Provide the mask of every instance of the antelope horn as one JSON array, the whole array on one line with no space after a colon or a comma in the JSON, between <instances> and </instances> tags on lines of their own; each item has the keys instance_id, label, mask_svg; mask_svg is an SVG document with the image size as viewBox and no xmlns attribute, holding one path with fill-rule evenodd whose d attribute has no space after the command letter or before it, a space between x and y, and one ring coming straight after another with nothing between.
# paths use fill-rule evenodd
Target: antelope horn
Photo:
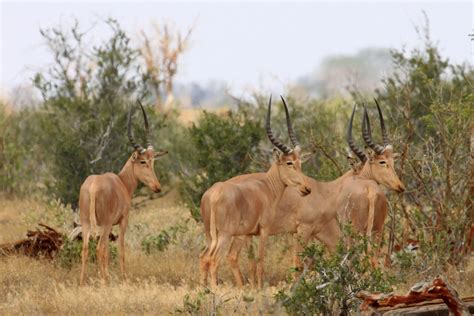
<instances>
[{"instance_id":1,"label":"antelope horn","mask_svg":"<svg viewBox=\"0 0 474 316\"><path fill-rule=\"evenodd\" d=\"M388 146L390 143L390 141L385 127L383 115L380 107L378 102L376 98L374 98L374 100L376 104L378 110L380 122L382 135L383 139L384 146Z\"/></svg>"},{"instance_id":2,"label":"antelope horn","mask_svg":"<svg viewBox=\"0 0 474 316\"><path fill-rule=\"evenodd\" d=\"M362 118L366 120L365 124L363 121L363 129L365 125L365 127L370 138L372 139L371 126L369 116L367 111L364 111L364 118ZM366 105L364 102L364 107L365 109Z\"/></svg>"},{"instance_id":3,"label":"antelope horn","mask_svg":"<svg viewBox=\"0 0 474 316\"><path fill-rule=\"evenodd\" d=\"M286 118L287 125L288 131L289 136L292 143L294 147L299 146L301 146L300 145L299 141L298 141L292 126L288 108L285 99L284 100L283 96L280 96L284 106Z\"/></svg>"},{"instance_id":4,"label":"antelope horn","mask_svg":"<svg viewBox=\"0 0 474 316\"><path fill-rule=\"evenodd\" d=\"M357 156L363 163L367 160L367 156L365 154L361 149L357 147L352 138L352 132L353 120L356 108L356 104L354 104L353 110L351 116L347 132L347 141L350 148Z\"/></svg>"},{"instance_id":5,"label":"antelope horn","mask_svg":"<svg viewBox=\"0 0 474 316\"><path fill-rule=\"evenodd\" d=\"M273 134L271 128L270 120L271 112L271 105L272 97L270 96L269 104L268 109L265 126L267 135L272 144L280 150L286 154L292 153L292 149L277 139Z\"/></svg>"},{"instance_id":6,"label":"antelope horn","mask_svg":"<svg viewBox=\"0 0 474 316\"><path fill-rule=\"evenodd\" d=\"M128 136L130 143L134 149L140 153L144 152L145 150L141 145L136 143L132 133L131 127L132 111L132 107L130 107L128 114L128 125L127 123Z\"/></svg>"},{"instance_id":7,"label":"antelope horn","mask_svg":"<svg viewBox=\"0 0 474 316\"><path fill-rule=\"evenodd\" d=\"M138 103L140 107L144 118L145 132L145 136L146 144L148 149L153 149L153 146L150 137L149 126L146 112L140 100L137 99L137 103Z\"/></svg>"},{"instance_id":8,"label":"antelope horn","mask_svg":"<svg viewBox=\"0 0 474 316\"><path fill-rule=\"evenodd\" d=\"M372 149L379 155L383 153L384 149L385 148L373 142L371 134L370 122L368 120L368 116L366 104L364 104L364 111L362 127L362 132L363 138L366 144Z\"/></svg>"}]
</instances>

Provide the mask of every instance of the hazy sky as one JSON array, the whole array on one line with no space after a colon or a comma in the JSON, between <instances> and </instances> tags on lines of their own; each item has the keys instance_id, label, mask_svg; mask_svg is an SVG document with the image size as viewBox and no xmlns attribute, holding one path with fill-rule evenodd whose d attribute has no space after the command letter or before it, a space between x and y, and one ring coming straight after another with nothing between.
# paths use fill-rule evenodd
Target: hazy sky
<instances>
[{"instance_id":1,"label":"hazy sky","mask_svg":"<svg viewBox=\"0 0 474 316\"><path fill-rule=\"evenodd\" d=\"M191 39L191 47L182 60L178 81L184 83L193 81L204 84L212 80L224 81L237 90L247 87L264 87L277 84L283 85L314 70L324 56L335 54L352 54L365 47L403 47L412 48L421 44L414 27L423 23L422 9L426 12L430 20L432 38L438 41L443 55L457 62L472 62L473 50L468 34L473 33L473 18L474 14L472 2L429 3L385 2L381 3L369 2L303 2L299 3L279 2L201 2L149 2L135 3L123 2L22 2L4 2L0 3L1 25L0 88L8 89L31 78L34 73L51 62L38 29L60 25L70 26L75 16L84 29L97 25L89 31L96 41L106 36L106 30L100 21L109 16L117 18L132 37L136 37L140 29L149 27L152 21L169 21L184 30L195 22L196 27Z\"/></svg>"}]
</instances>

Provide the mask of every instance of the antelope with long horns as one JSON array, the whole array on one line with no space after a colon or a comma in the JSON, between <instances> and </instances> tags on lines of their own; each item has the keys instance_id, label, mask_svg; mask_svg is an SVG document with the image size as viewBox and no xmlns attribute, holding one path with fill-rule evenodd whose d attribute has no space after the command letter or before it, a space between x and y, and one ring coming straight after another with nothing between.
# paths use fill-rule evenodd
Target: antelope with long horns
<instances>
[{"instance_id":1,"label":"antelope with long horns","mask_svg":"<svg viewBox=\"0 0 474 316\"><path fill-rule=\"evenodd\" d=\"M311 191L301 170L301 164L300 157L301 149L292 131L290 119L285 101L284 103L289 135L293 145L293 149L280 141L273 135L270 123L271 109L271 96L270 98L266 120L266 132L269 139L275 147L274 154L274 160L269 170L261 176L254 176L250 174L245 177L240 176L223 182L218 182L205 192L201 201L201 214L210 220L204 222L207 241L207 246L200 257L201 283L207 284L208 273L210 269L211 277L211 283L213 287L217 286L217 270L222 258L226 253L227 247L233 236L247 235L251 234L259 236L257 272L258 288L263 287L263 265L266 241L270 233L270 228L274 220L276 208L286 187L293 187L299 196L307 196Z\"/></svg>"},{"instance_id":2,"label":"antelope with long horns","mask_svg":"<svg viewBox=\"0 0 474 316\"><path fill-rule=\"evenodd\" d=\"M384 147L373 143L366 107L363 116L363 136L367 144L375 153L368 155L356 146L352 138L352 127L355 110L355 105L352 112L347 133L347 141L350 148L363 161L360 169L356 171L352 170L347 172L339 178L329 182L320 182L307 176L306 180L313 193L303 199L294 188L288 187L283 194L282 198L277 207L274 219L269 230L269 235L288 233L294 234L293 256L294 266L299 267L301 263L299 254L311 238L316 238L326 245L330 251L334 250L341 236L338 219L343 222L350 219L357 230L363 233L381 235L387 212L387 200L379 184L401 193L404 189L403 183L398 179L393 167L393 150L389 142L380 108L377 102L384 143ZM243 286L243 278L238 265L238 258L241 250L247 239L244 235L233 239L227 258L238 286ZM209 213L203 212L203 222L209 221ZM233 178L238 181L249 176L249 174ZM250 175L255 178L264 177L263 173ZM255 261L249 263L255 266Z\"/></svg>"},{"instance_id":3,"label":"antelope with long horns","mask_svg":"<svg viewBox=\"0 0 474 316\"><path fill-rule=\"evenodd\" d=\"M87 263L89 251L89 237L95 234L98 227L100 231L100 237L96 252L101 276L105 282L108 278L108 238L113 225L119 225L120 231L118 240L119 246L119 261L122 277L125 278L125 250L124 237L128 222L129 209L131 204L131 198L139 182L143 183L155 192L161 192L161 187L154 170L154 160L168 152L155 152L151 143L147 116L142 104L138 102L143 114L147 148L143 148L140 144L136 143L131 130L132 116L132 107L128 114L128 136L130 143L134 150L131 156L118 174L108 173L97 175L90 175L83 183L80 190L79 204L83 238L82 255L82 263L80 279L80 285L84 284Z\"/></svg>"}]
</instances>

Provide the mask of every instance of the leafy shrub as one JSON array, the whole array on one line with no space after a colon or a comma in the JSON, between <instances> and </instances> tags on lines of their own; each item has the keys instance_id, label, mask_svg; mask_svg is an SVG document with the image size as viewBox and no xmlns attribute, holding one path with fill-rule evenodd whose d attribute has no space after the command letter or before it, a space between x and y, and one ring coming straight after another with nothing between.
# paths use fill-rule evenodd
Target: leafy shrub
<instances>
[{"instance_id":1,"label":"leafy shrub","mask_svg":"<svg viewBox=\"0 0 474 316\"><path fill-rule=\"evenodd\" d=\"M398 240L403 242L409 238L420 241L419 257L421 266L430 267L430 273L435 275L444 271L448 263L456 265L462 263L467 249L467 234L474 219L472 209L472 198L474 190L472 156L472 119L474 112L474 94L471 86L474 81L474 70L467 64L457 65L442 57L437 46L430 39L427 23L424 30L424 44L422 48L407 52L403 50L392 50L392 57L396 72L384 80L384 89L376 91L377 97L387 110L388 123L393 127L391 135L396 149L400 151L401 155L397 171L408 189L402 197L391 197L390 202L393 209L389 240ZM418 269L415 263L412 268Z\"/></svg>"},{"instance_id":2,"label":"leafy shrub","mask_svg":"<svg viewBox=\"0 0 474 316\"><path fill-rule=\"evenodd\" d=\"M245 173L250 171L252 161L250 155L254 154L260 141L264 134L259 122L248 119L248 112L243 109L238 112L230 112L226 116L205 112L198 122L189 128L189 134L193 147L187 149L189 153L187 161L182 161L182 168L180 192L190 208L193 219L200 220L199 206L202 194L216 182L226 180L236 175Z\"/></svg>"},{"instance_id":3,"label":"leafy shrub","mask_svg":"<svg viewBox=\"0 0 474 316\"><path fill-rule=\"evenodd\" d=\"M351 238L351 246L346 245L341 240L334 254L328 255L320 244L312 244L307 246L301 255L306 260L311 259L309 264L296 282L290 288L279 290L276 297L290 314L297 315L311 315L316 314L333 315L337 313L348 315L356 310L358 303L354 296L361 290L386 292L391 290L391 285L395 279L378 268L374 268L370 261L370 255L367 251L367 238L353 232L348 225L344 230L344 239Z\"/></svg>"},{"instance_id":4,"label":"leafy shrub","mask_svg":"<svg viewBox=\"0 0 474 316\"><path fill-rule=\"evenodd\" d=\"M131 152L126 135L126 119L131 100L144 95L141 75L137 63L138 50L130 46L130 40L120 26L117 21L110 19L106 22L112 32L109 38L96 47L90 48L84 46L84 34L76 23L68 32L56 27L40 31L56 62L49 68L35 76L34 85L41 93L44 101L36 112L39 132L34 135L41 148L42 159L53 177L46 179L49 190L58 198L76 208L80 186L89 174L98 174L108 171L119 172ZM142 120L134 120L137 140L143 138ZM149 121L154 122L153 115ZM73 70L69 65L75 65Z\"/></svg>"},{"instance_id":5,"label":"leafy shrub","mask_svg":"<svg viewBox=\"0 0 474 316\"><path fill-rule=\"evenodd\" d=\"M81 262L82 246L82 241L76 240L71 240L65 237L65 242L56 259L58 264L62 267L70 269L75 265ZM89 259L93 262L97 262L96 251L98 240L91 238L89 242ZM113 263L117 262L118 255L118 251L116 245L109 242L109 257Z\"/></svg>"},{"instance_id":6,"label":"leafy shrub","mask_svg":"<svg viewBox=\"0 0 474 316\"><path fill-rule=\"evenodd\" d=\"M146 254L150 254L155 251L161 252L166 250L169 244L175 241L178 233L185 233L188 229L187 224L188 220L184 222L167 228L163 230L157 235L151 235L147 236L142 240L141 245L142 249Z\"/></svg>"}]
</instances>

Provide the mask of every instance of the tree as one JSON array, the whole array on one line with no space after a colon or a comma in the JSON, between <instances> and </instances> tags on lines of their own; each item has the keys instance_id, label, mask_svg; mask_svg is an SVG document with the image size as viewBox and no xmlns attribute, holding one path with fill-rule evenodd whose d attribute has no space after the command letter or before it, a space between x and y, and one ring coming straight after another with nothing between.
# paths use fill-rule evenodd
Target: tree
<instances>
[{"instance_id":1,"label":"tree","mask_svg":"<svg viewBox=\"0 0 474 316\"><path fill-rule=\"evenodd\" d=\"M165 24L161 27L156 22L153 26L153 35L147 35L143 30L141 31L142 41L142 46L140 50L141 55L145 62L146 68L146 81L153 94L155 101L156 109L160 112L167 111L174 99L173 95L174 78L177 73L179 59L188 47L189 39L192 33L193 27L189 28L184 36L178 31L171 30L170 26ZM163 99L165 93L166 99Z\"/></svg>"}]
</instances>

